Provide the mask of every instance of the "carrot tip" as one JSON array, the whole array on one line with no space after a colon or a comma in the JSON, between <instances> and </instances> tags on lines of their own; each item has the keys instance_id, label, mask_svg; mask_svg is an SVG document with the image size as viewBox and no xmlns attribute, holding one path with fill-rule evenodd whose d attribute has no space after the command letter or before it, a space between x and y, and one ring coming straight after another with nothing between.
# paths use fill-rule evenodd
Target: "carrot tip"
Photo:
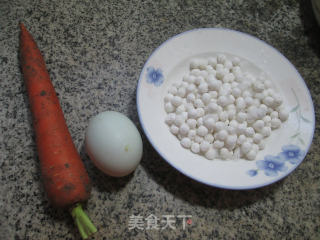
<instances>
[{"instance_id":1,"label":"carrot tip","mask_svg":"<svg viewBox=\"0 0 320 240\"><path fill-rule=\"evenodd\" d=\"M19 26L21 30L22 31L26 30L26 29L23 23L21 22L19 22Z\"/></svg>"}]
</instances>

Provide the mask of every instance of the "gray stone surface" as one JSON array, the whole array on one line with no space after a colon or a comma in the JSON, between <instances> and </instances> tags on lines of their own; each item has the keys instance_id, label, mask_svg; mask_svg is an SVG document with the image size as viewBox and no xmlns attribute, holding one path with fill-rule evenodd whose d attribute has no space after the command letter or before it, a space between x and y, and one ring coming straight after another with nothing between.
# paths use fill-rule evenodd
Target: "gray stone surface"
<instances>
[{"instance_id":1,"label":"gray stone surface","mask_svg":"<svg viewBox=\"0 0 320 240\"><path fill-rule=\"evenodd\" d=\"M316 120L319 120L318 107L320 103L320 31L312 14L309 1L199 1L88 1L62 1L0 0L0 7L0 204L0 239L80 239L69 213L50 207L42 188L29 106L18 60L18 22L23 21L34 37L43 53L54 85L58 93L72 137L84 160L93 184L92 195L86 206L86 211L100 231L92 239L320 239L320 201L319 124L317 123L313 144L304 162L286 179L265 188L249 191L228 191L205 186L182 175L166 163L155 151L144 136L144 156L135 173L126 178L116 179L104 175L93 166L83 149L84 133L90 117L104 110L115 110L126 114L136 123L140 130L135 103L135 91L139 75L144 63L155 48L168 38L187 30L202 27L225 27L252 34L279 49L298 69L310 89L316 110ZM192 223L183 231L181 221L177 221L175 230L128 230L129 216L133 214L146 217L152 214L157 216L187 214L192 216Z\"/></svg>"}]
</instances>

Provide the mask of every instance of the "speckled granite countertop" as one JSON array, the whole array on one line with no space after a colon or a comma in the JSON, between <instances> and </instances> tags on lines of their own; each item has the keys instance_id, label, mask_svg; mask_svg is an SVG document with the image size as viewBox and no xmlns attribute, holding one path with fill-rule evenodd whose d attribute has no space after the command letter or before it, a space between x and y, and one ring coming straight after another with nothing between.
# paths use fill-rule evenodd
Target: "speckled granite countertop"
<instances>
[{"instance_id":1,"label":"speckled granite countertop","mask_svg":"<svg viewBox=\"0 0 320 240\"><path fill-rule=\"evenodd\" d=\"M317 123L314 140L306 159L295 172L280 182L264 188L250 191L229 191L209 187L189 179L176 171L159 156L144 137L144 155L141 163L133 175L119 179L105 176L94 167L83 150L84 134L89 118L103 110L115 110L126 114L139 126L135 101L135 91L139 75L144 63L155 48L171 36L190 29L202 27L224 27L246 32L258 37L277 48L295 65L310 89L316 110L320 103L320 31L314 19L309 1L227 1L150 1L61 1L1 0L0 5L0 127L0 239L79 239L79 235L68 213L53 209L46 199L41 184L35 143L27 97L18 63L18 22L22 20L33 35L45 57L50 74L59 96L72 137L84 160L93 184L92 196L86 205L86 211L100 231L92 239L320 239L320 200L319 127ZM129 217L133 214L147 217L152 214L160 218L166 215L175 215L177 229L151 230L128 229ZM192 215L192 223L183 230L182 222L177 215Z\"/></svg>"}]
</instances>

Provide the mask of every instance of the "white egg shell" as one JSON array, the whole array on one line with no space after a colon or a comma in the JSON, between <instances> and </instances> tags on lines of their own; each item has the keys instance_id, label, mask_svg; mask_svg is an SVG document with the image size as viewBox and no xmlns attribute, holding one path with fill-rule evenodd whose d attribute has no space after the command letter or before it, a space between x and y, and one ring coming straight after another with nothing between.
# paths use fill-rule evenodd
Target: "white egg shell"
<instances>
[{"instance_id":1,"label":"white egg shell","mask_svg":"<svg viewBox=\"0 0 320 240\"><path fill-rule=\"evenodd\" d=\"M105 173L111 176L119 177L127 175L134 171L138 165L141 159L143 151L143 146L141 136L136 127L130 119L124 115L120 113L112 111L105 111L107 112L102 112L90 119L87 129L85 141L86 145L86 150L91 159L96 166Z\"/></svg>"}]
</instances>

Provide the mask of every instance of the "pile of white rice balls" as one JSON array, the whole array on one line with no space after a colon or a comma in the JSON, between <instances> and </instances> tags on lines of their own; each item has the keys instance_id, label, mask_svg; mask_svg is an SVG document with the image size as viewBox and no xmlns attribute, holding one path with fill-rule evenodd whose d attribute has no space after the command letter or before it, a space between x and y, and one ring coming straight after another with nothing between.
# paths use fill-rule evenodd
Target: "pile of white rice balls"
<instances>
[{"instance_id":1,"label":"pile of white rice balls","mask_svg":"<svg viewBox=\"0 0 320 240\"><path fill-rule=\"evenodd\" d=\"M206 59L193 59L190 63L190 72L179 81L172 84L164 98L164 107L167 114L165 120L171 133L175 135L183 147L210 160L215 159L241 159L254 160L260 150L265 149L265 140L269 137L273 130L280 128L283 122L288 119L289 114L284 106L282 97L276 92L271 81L263 74L256 77L242 69L239 57L230 57L223 54Z\"/></svg>"}]
</instances>

